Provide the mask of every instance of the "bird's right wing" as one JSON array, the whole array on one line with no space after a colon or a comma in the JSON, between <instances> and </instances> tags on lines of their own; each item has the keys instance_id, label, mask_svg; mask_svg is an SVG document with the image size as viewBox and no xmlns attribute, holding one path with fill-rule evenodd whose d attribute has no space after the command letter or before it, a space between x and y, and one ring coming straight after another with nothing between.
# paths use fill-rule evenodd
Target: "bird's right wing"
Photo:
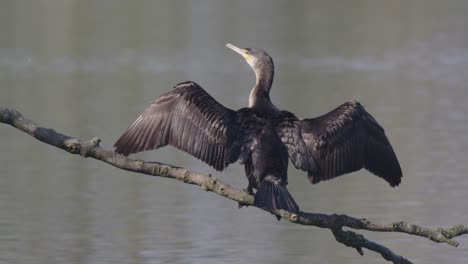
<instances>
[{"instance_id":1,"label":"bird's right wing","mask_svg":"<svg viewBox=\"0 0 468 264\"><path fill-rule=\"evenodd\" d=\"M158 148L167 145L171 145L192 155L218 170L222 170L231 163L237 161L240 151L240 137L239 126L236 120L236 112L221 105L202 88L194 82L185 82L177 85L170 91L156 99L134 122L120 137L114 144L116 152L124 155Z\"/></svg>"}]
</instances>

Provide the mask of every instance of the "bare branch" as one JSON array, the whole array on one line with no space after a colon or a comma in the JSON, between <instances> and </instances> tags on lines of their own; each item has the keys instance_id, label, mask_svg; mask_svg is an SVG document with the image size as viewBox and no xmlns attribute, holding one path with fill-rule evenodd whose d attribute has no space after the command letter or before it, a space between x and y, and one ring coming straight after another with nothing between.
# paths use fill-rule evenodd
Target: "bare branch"
<instances>
[{"instance_id":1,"label":"bare branch","mask_svg":"<svg viewBox=\"0 0 468 264\"><path fill-rule=\"evenodd\" d=\"M25 118L15 109L0 107L0 122L10 125L45 143L49 144L73 154L78 154L84 157L90 157L107 163L121 169L149 175L175 179L186 183L200 186L204 190L213 192L245 205L253 205L253 196L247 193L222 182L211 175L206 175L191 171L183 168L156 162L147 162L140 160L133 160L100 147L100 138L94 138L86 142L59 133L52 129L37 126L35 123ZM331 229L337 241L349 247L355 248L359 254L363 255L362 247L381 254L383 258L394 263L411 263L410 261L394 253L388 248L368 240L361 235L351 231L345 231L341 228L346 227L358 230L364 230L380 232L399 232L424 237L438 243L446 243L452 246L458 246L458 242L451 239L468 233L468 225L457 225L447 229L423 227L400 221L385 225L377 224L365 219L359 219L344 215L331 215L302 212L298 215L281 210L274 210L269 212L290 222L303 225L307 225Z\"/></svg>"}]
</instances>

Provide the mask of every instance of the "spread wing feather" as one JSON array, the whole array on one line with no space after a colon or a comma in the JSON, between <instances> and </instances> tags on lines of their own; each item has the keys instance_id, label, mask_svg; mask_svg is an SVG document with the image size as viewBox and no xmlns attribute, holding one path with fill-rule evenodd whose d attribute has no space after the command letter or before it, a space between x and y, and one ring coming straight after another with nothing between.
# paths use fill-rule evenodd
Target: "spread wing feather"
<instances>
[{"instance_id":1,"label":"spread wing feather","mask_svg":"<svg viewBox=\"0 0 468 264\"><path fill-rule=\"evenodd\" d=\"M222 170L230 164L238 159L240 151L240 139L236 117L236 112L225 107L219 103L197 84L193 82L185 82L177 85L169 92L156 99L134 122L120 137L114 144L116 152L125 155L158 148L168 145L173 146L186 152L205 162L218 170Z\"/></svg>"},{"instance_id":2,"label":"spread wing feather","mask_svg":"<svg viewBox=\"0 0 468 264\"><path fill-rule=\"evenodd\" d=\"M383 129L377 122L363 107L359 102L352 101L343 104L327 114L314 118L296 121L298 127L288 126L292 133L291 139L296 148L301 148L300 141L302 140L307 147L309 163L305 161L305 155L299 150L295 150L293 145L288 147L290 157L296 167L308 172L309 179L313 184L364 168L387 181L392 187L398 185L401 181L402 173L399 163L392 147Z\"/></svg>"},{"instance_id":3,"label":"spread wing feather","mask_svg":"<svg viewBox=\"0 0 468 264\"><path fill-rule=\"evenodd\" d=\"M314 160L317 164L319 169L317 172L309 172L309 179L314 183L329 179L364 168L376 175L386 180L392 187L397 185L401 182L402 172L399 163L392 147L383 129L377 122L363 107L359 102L352 101L343 104L334 110L322 116L315 118L302 120L300 124L302 136L311 153Z\"/></svg>"}]
</instances>

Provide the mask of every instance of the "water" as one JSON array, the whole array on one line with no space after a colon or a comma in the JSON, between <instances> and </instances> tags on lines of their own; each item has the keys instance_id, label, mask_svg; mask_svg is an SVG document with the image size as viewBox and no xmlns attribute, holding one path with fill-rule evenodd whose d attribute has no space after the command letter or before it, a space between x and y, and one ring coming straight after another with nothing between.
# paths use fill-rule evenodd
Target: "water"
<instances>
[{"instance_id":1,"label":"water","mask_svg":"<svg viewBox=\"0 0 468 264\"><path fill-rule=\"evenodd\" d=\"M227 41L243 47L262 47L274 57L277 72L271 96L277 106L294 112L301 117L318 116L351 99L360 100L385 128L402 165L404 177L400 187L392 189L382 180L362 171L314 186L309 185L304 173L291 168L289 189L304 211L347 214L383 223L402 220L417 224L446 227L461 223L468 224L466 161L468 153L468 76L466 72L468 65L468 4L461 1L397 1L387 2L361 1L345 4L280 1L233 2L205 1L43 1L6 1L0 10L0 105L14 107L40 124L84 140L100 136L104 147L110 148L117 137L154 98L181 81L195 80L226 106L235 109L245 106L254 77L242 59L223 46ZM337 243L329 231L274 221L272 216L253 208L238 210L236 203L178 182L128 173L96 161L73 156L39 142L6 125L0 127L0 263L344 263L385 263L379 255L366 250L363 258L353 250ZM362 232L369 238L418 263L466 263L468 259L468 238L461 237L457 248L402 234ZM247 183L242 166L233 164L224 173L218 173L190 156L170 148L141 154L134 157L165 162L212 174L242 189Z\"/></svg>"}]
</instances>

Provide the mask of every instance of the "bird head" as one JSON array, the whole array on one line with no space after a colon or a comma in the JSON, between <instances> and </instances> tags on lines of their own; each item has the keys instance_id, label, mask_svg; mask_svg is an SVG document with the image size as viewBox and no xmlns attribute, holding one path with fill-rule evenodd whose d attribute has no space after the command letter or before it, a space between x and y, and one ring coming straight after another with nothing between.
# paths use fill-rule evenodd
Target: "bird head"
<instances>
[{"instance_id":1,"label":"bird head","mask_svg":"<svg viewBox=\"0 0 468 264\"><path fill-rule=\"evenodd\" d=\"M273 61L271 57L264 51L260 49L254 48L240 48L232 44L228 43L227 42L226 47L234 51L243 57L246 61L257 74L257 71L262 70L266 68L271 69L273 69Z\"/></svg>"}]
</instances>

